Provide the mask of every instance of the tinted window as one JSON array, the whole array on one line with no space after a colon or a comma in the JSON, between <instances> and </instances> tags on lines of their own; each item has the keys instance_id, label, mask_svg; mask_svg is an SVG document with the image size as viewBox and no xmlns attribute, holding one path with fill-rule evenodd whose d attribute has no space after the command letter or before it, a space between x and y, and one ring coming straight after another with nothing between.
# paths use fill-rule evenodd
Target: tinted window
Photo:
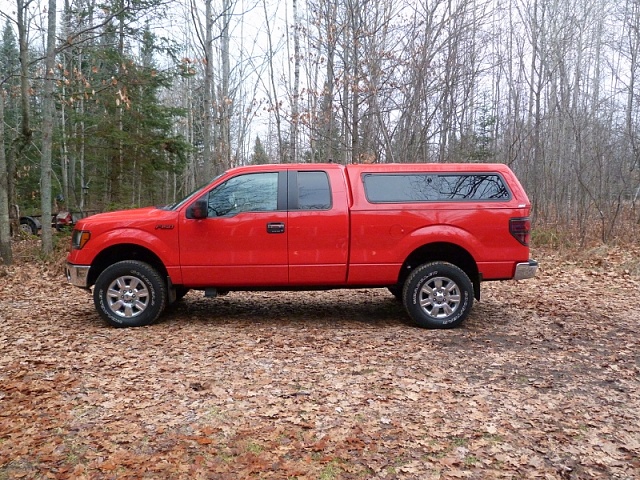
<instances>
[{"instance_id":1,"label":"tinted window","mask_svg":"<svg viewBox=\"0 0 640 480\"><path fill-rule=\"evenodd\" d=\"M271 211L277 210L277 196L278 174L274 173L260 173L241 175L230 179L209 192L208 199L208 217L235 215L242 212Z\"/></svg>"},{"instance_id":2,"label":"tinted window","mask_svg":"<svg viewBox=\"0 0 640 480\"><path fill-rule=\"evenodd\" d=\"M325 172L301 171L298 174L298 209L327 209L331 208L331 195L328 177Z\"/></svg>"},{"instance_id":3,"label":"tinted window","mask_svg":"<svg viewBox=\"0 0 640 480\"><path fill-rule=\"evenodd\" d=\"M363 179L367 198L371 203L399 202L447 201L456 200L503 200L511 197L501 177L496 174L366 174Z\"/></svg>"}]
</instances>

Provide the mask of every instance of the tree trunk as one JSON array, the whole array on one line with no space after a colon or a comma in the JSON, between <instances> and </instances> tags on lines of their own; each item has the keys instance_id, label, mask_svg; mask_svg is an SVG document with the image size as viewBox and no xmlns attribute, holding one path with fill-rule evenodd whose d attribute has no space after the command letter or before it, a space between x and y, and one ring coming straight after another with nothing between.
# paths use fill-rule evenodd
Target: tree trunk
<instances>
[{"instance_id":1,"label":"tree trunk","mask_svg":"<svg viewBox=\"0 0 640 480\"><path fill-rule=\"evenodd\" d=\"M281 117L281 111L278 93L278 87L276 83L276 73L274 65L274 59L275 53L273 45L272 33L267 4L266 0L263 0L263 7L265 18L265 24L267 37L268 47L269 91L269 95L275 119L278 144L278 155L280 163L285 163L287 158L285 151L285 147L282 136Z\"/></svg>"},{"instance_id":2,"label":"tree trunk","mask_svg":"<svg viewBox=\"0 0 640 480\"><path fill-rule=\"evenodd\" d=\"M212 157L212 136L213 120L212 118L213 88L213 19L212 0L206 0L205 9L205 43L204 47L205 59L205 72L204 81L203 104L204 113L203 124L203 159L205 174L207 180L213 178L215 171L214 159Z\"/></svg>"},{"instance_id":3,"label":"tree trunk","mask_svg":"<svg viewBox=\"0 0 640 480\"><path fill-rule=\"evenodd\" d=\"M232 17L232 6L230 0L223 0L223 11L221 17L222 25L220 42L221 44L221 58L222 68L221 89L218 101L217 109L220 118L219 127L218 151L217 160L216 175L227 169L231 166L231 117L233 109L233 103L230 97L230 79L231 75L230 62L230 24Z\"/></svg>"},{"instance_id":4,"label":"tree trunk","mask_svg":"<svg viewBox=\"0 0 640 480\"><path fill-rule=\"evenodd\" d=\"M41 199L42 221L42 253L48 255L53 252L52 235L50 220L52 215L51 181L52 171L53 119L55 113L54 100L55 74L54 76L55 60L56 6L56 0L49 0L48 7L47 46L43 102L42 144L41 155Z\"/></svg>"},{"instance_id":5,"label":"tree trunk","mask_svg":"<svg viewBox=\"0 0 640 480\"><path fill-rule=\"evenodd\" d=\"M4 90L0 89L0 260L4 265L11 265L13 260L12 255L10 229L9 210L8 183L7 166L5 151L4 120Z\"/></svg>"},{"instance_id":6,"label":"tree trunk","mask_svg":"<svg viewBox=\"0 0 640 480\"><path fill-rule=\"evenodd\" d=\"M27 28L25 16L27 6L24 4L24 0L17 0L18 34L19 39L20 61L21 66L20 71L21 111L22 116L20 150L22 151L31 140L32 132L30 125L29 90L28 76L29 56L29 52L27 42Z\"/></svg>"},{"instance_id":7,"label":"tree trunk","mask_svg":"<svg viewBox=\"0 0 640 480\"><path fill-rule=\"evenodd\" d=\"M294 73L292 99L291 126L291 158L293 163L299 162L298 155L299 120L299 99L300 77L300 26L298 10L298 4L297 0L293 0L292 4L293 10L293 29L294 55Z\"/></svg>"}]
</instances>

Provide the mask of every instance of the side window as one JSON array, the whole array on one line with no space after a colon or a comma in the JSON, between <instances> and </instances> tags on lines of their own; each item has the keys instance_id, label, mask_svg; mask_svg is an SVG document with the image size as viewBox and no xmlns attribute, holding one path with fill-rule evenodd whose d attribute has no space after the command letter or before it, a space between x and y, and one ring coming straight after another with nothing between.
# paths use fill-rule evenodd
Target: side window
<instances>
[{"instance_id":1,"label":"side window","mask_svg":"<svg viewBox=\"0 0 640 480\"><path fill-rule=\"evenodd\" d=\"M372 203L387 203L425 201L432 201L438 199L438 179L437 175L422 174L370 174L363 176L365 191L368 201Z\"/></svg>"},{"instance_id":2,"label":"side window","mask_svg":"<svg viewBox=\"0 0 640 480\"><path fill-rule=\"evenodd\" d=\"M363 176L365 191L368 201L372 203L390 203L413 202L446 201L458 200L462 201L495 200L505 200L510 198L510 193L503 180L498 174L491 173L453 174L432 174L413 173L409 174L367 174Z\"/></svg>"},{"instance_id":3,"label":"side window","mask_svg":"<svg viewBox=\"0 0 640 480\"><path fill-rule=\"evenodd\" d=\"M322 210L331 208L331 194L329 182L326 172L318 171L298 171L298 209L303 210Z\"/></svg>"},{"instance_id":4,"label":"side window","mask_svg":"<svg viewBox=\"0 0 640 480\"><path fill-rule=\"evenodd\" d=\"M477 174L473 175L444 175L440 177L439 192L439 197L443 199L459 200L493 200L508 199L510 194L500 176L494 174Z\"/></svg>"},{"instance_id":5,"label":"side window","mask_svg":"<svg viewBox=\"0 0 640 480\"><path fill-rule=\"evenodd\" d=\"M208 197L208 217L230 216L243 212L250 212L273 211L277 210L277 196L278 176L277 172L270 172L241 175L230 179L209 192Z\"/></svg>"}]
</instances>

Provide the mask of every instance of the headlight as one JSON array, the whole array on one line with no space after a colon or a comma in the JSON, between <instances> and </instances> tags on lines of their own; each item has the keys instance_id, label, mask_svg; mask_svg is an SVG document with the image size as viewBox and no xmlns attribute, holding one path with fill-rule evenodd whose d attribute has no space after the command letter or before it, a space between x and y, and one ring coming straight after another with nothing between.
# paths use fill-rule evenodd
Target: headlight
<instances>
[{"instance_id":1,"label":"headlight","mask_svg":"<svg viewBox=\"0 0 640 480\"><path fill-rule=\"evenodd\" d=\"M72 247L74 249L82 249L89 240L90 238L90 232L85 230L74 230L71 241Z\"/></svg>"}]
</instances>

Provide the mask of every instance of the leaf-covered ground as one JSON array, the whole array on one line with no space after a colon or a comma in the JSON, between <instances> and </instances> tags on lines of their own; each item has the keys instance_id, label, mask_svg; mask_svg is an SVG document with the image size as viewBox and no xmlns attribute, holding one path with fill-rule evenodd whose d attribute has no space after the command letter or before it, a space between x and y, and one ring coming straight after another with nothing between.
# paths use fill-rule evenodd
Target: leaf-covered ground
<instances>
[{"instance_id":1,"label":"leaf-covered ground","mask_svg":"<svg viewBox=\"0 0 640 480\"><path fill-rule=\"evenodd\" d=\"M0 269L0 479L29 478L120 479L132 478L211 479L378 479L521 478L571 479L640 478L640 249L602 249L569 256L542 250L534 252L543 265L536 280L484 284L483 297L461 329L429 332L408 325L402 306L385 290L368 290L297 293L237 293L211 300L194 291L152 327L120 330L106 327L95 312L89 294L65 284L59 264L23 263Z\"/></svg>"}]
</instances>

